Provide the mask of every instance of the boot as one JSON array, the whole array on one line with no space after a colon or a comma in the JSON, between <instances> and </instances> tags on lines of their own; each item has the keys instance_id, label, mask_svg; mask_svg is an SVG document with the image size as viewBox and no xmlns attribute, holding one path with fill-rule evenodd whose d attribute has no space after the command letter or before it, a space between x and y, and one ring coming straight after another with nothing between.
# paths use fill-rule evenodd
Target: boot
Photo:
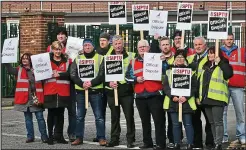
<instances>
[{"instance_id":1,"label":"boot","mask_svg":"<svg viewBox=\"0 0 246 150\"><path fill-rule=\"evenodd\" d=\"M220 144L216 144L216 146L211 150L222 150L222 145Z\"/></svg>"},{"instance_id":2,"label":"boot","mask_svg":"<svg viewBox=\"0 0 246 150\"><path fill-rule=\"evenodd\" d=\"M49 135L48 142L47 140L48 145L53 145L54 144L54 140L52 135Z\"/></svg>"},{"instance_id":3,"label":"boot","mask_svg":"<svg viewBox=\"0 0 246 150\"><path fill-rule=\"evenodd\" d=\"M174 150L180 150L180 144L175 143L174 148Z\"/></svg>"},{"instance_id":4,"label":"boot","mask_svg":"<svg viewBox=\"0 0 246 150\"><path fill-rule=\"evenodd\" d=\"M68 141L65 140L63 136L60 137L56 139L57 143L66 144L68 144Z\"/></svg>"}]
</instances>

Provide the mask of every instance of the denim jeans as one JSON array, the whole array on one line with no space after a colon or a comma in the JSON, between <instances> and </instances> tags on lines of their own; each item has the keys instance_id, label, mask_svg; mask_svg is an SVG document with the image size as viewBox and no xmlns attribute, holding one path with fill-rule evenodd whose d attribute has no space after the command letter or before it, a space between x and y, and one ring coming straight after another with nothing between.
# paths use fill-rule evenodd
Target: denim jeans
<instances>
[{"instance_id":1,"label":"denim jeans","mask_svg":"<svg viewBox=\"0 0 246 150\"><path fill-rule=\"evenodd\" d=\"M244 93L243 88L237 88L229 87L229 101L231 97L233 103L236 116L236 137L241 140L244 139L245 139L245 119L244 102ZM224 110L223 118L224 128L224 138L228 138L227 125L227 107L225 107Z\"/></svg>"},{"instance_id":2,"label":"denim jeans","mask_svg":"<svg viewBox=\"0 0 246 150\"><path fill-rule=\"evenodd\" d=\"M28 112L24 112L26 128L27 132L27 138L29 139L33 139L35 138L34 134L33 119L32 113L30 112L29 107L27 111ZM48 139L46 127L46 123L43 116L43 111L36 111L38 112L34 112L38 123L39 130L41 135L41 139L44 140Z\"/></svg>"},{"instance_id":3,"label":"denim jeans","mask_svg":"<svg viewBox=\"0 0 246 150\"><path fill-rule=\"evenodd\" d=\"M187 139L187 144L193 144L194 134L194 132L192 122L192 114L188 114L184 113L182 114L183 124L185 128ZM173 127L173 133L174 139L174 143L180 144L181 138L181 131L180 133L181 127L180 122L178 120L178 113L172 113L174 112L170 113L172 121Z\"/></svg>"},{"instance_id":4,"label":"denim jeans","mask_svg":"<svg viewBox=\"0 0 246 150\"><path fill-rule=\"evenodd\" d=\"M105 121L103 115L103 106L102 97L101 93L97 94L89 94L89 101L93 111L95 117L95 121L97 133L97 139L105 139ZM77 116L76 133L76 137L82 139L83 139L84 135L85 121L86 110L87 111L85 108L85 97L84 92L77 92L76 98L77 102Z\"/></svg>"},{"instance_id":5,"label":"denim jeans","mask_svg":"<svg viewBox=\"0 0 246 150\"><path fill-rule=\"evenodd\" d=\"M76 124L76 93L74 84L71 84L70 91L71 104L70 102L67 108L68 112L68 118L69 124L67 130L67 134L70 135L75 136Z\"/></svg>"}]
</instances>

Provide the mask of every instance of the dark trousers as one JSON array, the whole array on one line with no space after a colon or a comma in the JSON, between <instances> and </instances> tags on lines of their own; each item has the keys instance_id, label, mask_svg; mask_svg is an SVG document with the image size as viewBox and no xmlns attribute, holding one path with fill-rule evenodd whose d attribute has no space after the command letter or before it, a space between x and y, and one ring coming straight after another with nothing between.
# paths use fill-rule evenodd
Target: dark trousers
<instances>
[{"instance_id":1,"label":"dark trousers","mask_svg":"<svg viewBox=\"0 0 246 150\"><path fill-rule=\"evenodd\" d=\"M134 103L133 96L130 96L118 97L118 106L115 106L115 102L114 97L112 97L108 96L107 98L109 109L110 107L111 113L111 142L119 142L120 134L121 130L120 123L120 104L122 108L126 119L127 130L126 139L127 137L127 142L135 142L135 129L134 114L133 101Z\"/></svg>"},{"instance_id":2,"label":"dark trousers","mask_svg":"<svg viewBox=\"0 0 246 150\"><path fill-rule=\"evenodd\" d=\"M136 105L141 119L143 132L143 140L144 144L151 145L153 145L153 142L151 134L152 133L151 124L151 114L152 116L154 121L155 127L155 131L156 143L158 146L165 147L166 145L166 140L165 121L165 114L163 110L163 96L155 96L150 98L136 99Z\"/></svg>"},{"instance_id":3,"label":"dark trousers","mask_svg":"<svg viewBox=\"0 0 246 150\"><path fill-rule=\"evenodd\" d=\"M47 123L48 127L48 131L49 137L52 137L54 132L53 129L54 131L54 125L56 128L56 135L55 135L57 139L62 138L63 136L64 119L64 112L65 108L64 107L61 107L57 108L49 108L48 110Z\"/></svg>"},{"instance_id":4,"label":"dark trousers","mask_svg":"<svg viewBox=\"0 0 246 150\"><path fill-rule=\"evenodd\" d=\"M192 122L194 130L194 145L197 147L203 147L203 141L202 137L203 137L202 125L201 116L201 112L203 112L206 122L205 129L206 135L206 139L205 144L207 145L212 144L210 145L214 145L214 140L211 128L211 124L210 124L204 108L200 106L198 106L196 111L195 112L192 117Z\"/></svg>"},{"instance_id":5,"label":"dark trousers","mask_svg":"<svg viewBox=\"0 0 246 150\"><path fill-rule=\"evenodd\" d=\"M168 119L168 127L167 134L169 141L169 143L174 143L173 128L173 126L170 113L169 112L167 113ZM181 141L183 138L183 133L182 128L181 128L180 129ZM180 123L180 126L182 127L182 123Z\"/></svg>"},{"instance_id":6,"label":"dark trousers","mask_svg":"<svg viewBox=\"0 0 246 150\"><path fill-rule=\"evenodd\" d=\"M106 115L107 101L107 97L106 92L103 92L102 98L103 106L102 105L103 109L103 116L106 123Z\"/></svg>"}]
</instances>

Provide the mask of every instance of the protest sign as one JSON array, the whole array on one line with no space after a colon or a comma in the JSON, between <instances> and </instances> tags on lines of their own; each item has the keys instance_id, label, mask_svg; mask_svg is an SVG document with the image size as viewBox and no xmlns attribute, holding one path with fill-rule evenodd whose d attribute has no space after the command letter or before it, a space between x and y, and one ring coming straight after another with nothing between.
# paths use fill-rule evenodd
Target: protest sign
<instances>
[{"instance_id":1,"label":"protest sign","mask_svg":"<svg viewBox=\"0 0 246 150\"><path fill-rule=\"evenodd\" d=\"M228 27L228 18L229 12L227 11L209 11L208 14L208 25L207 38L210 39L227 39Z\"/></svg>"},{"instance_id":2,"label":"protest sign","mask_svg":"<svg viewBox=\"0 0 246 150\"><path fill-rule=\"evenodd\" d=\"M179 3L178 6L177 22L177 24L176 29L183 30L191 30L192 24L193 9L193 5L195 4L192 3Z\"/></svg>"},{"instance_id":3,"label":"protest sign","mask_svg":"<svg viewBox=\"0 0 246 150\"><path fill-rule=\"evenodd\" d=\"M126 6L126 2L108 2L109 22L109 24L127 24L127 20L126 15L127 17Z\"/></svg>"},{"instance_id":4,"label":"protest sign","mask_svg":"<svg viewBox=\"0 0 246 150\"><path fill-rule=\"evenodd\" d=\"M19 42L18 38L8 38L10 39L5 39L2 52L2 63L15 63L17 62L18 52L18 43L19 45L18 40Z\"/></svg>"},{"instance_id":5,"label":"protest sign","mask_svg":"<svg viewBox=\"0 0 246 150\"><path fill-rule=\"evenodd\" d=\"M139 4L135 5L132 5L132 10L133 24L133 28L135 31L146 30L148 31L149 29L149 4Z\"/></svg>"},{"instance_id":6,"label":"protest sign","mask_svg":"<svg viewBox=\"0 0 246 150\"><path fill-rule=\"evenodd\" d=\"M161 55L161 53L145 53L144 55L143 74L144 80L152 80L161 81L162 75L162 60L160 59Z\"/></svg>"},{"instance_id":7,"label":"protest sign","mask_svg":"<svg viewBox=\"0 0 246 150\"><path fill-rule=\"evenodd\" d=\"M66 47L66 53L68 54L69 58L71 58L73 61L77 56L79 51L83 50L83 39L73 37L69 36L68 37Z\"/></svg>"},{"instance_id":8,"label":"protest sign","mask_svg":"<svg viewBox=\"0 0 246 150\"><path fill-rule=\"evenodd\" d=\"M192 71L190 68L172 68L172 78L171 91L171 95L180 96L190 96L191 87L191 83Z\"/></svg>"},{"instance_id":9,"label":"protest sign","mask_svg":"<svg viewBox=\"0 0 246 150\"><path fill-rule=\"evenodd\" d=\"M95 63L94 59L78 59L78 72L79 78L83 81L89 81L95 78L95 65L94 65Z\"/></svg>"},{"instance_id":10,"label":"protest sign","mask_svg":"<svg viewBox=\"0 0 246 150\"><path fill-rule=\"evenodd\" d=\"M150 22L149 35L155 35L157 34L161 36L166 36L167 25L168 11L162 11L154 10L150 10Z\"/></svg>"},{"instance_id":11,"label":"protest sign","mask_svg":"<svg viewBox=\"0 0 246 150\"><path fill-rule=\"evenodd\" d=\"M107 55L109 56L105 56L105 80L106 82L115 81L123 81L124 79L124 75L123 71L124 73L123 64L123 55Z\"/></svg>"},{"instance_id":12,"label":"protest sign","mask_svg":"<svg viewBox=\"0 0 246 150\"><path fill-rule=\"evenodd\" d=\"M32 55L31 58L32 63L34 71L35 79L37 81L38 81L51 78L53 73L50 60L50 56L49 53L41 53L43 54Z\"/></svg>"}]
</instances>

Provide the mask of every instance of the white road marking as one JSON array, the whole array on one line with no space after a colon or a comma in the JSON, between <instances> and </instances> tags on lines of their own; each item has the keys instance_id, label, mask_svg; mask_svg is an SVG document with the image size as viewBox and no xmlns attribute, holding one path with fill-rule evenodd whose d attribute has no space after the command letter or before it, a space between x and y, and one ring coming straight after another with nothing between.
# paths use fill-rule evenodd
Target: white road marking
<instances>
[{"instance_id":1,"label":"white road marking","mask_svg":"<svg viewBox=\"0 0 246 150\"><path fill-rule=\"evenodd\" d=\"M13 134L3 133L2 132L2 136L18 137L21 137L26 138L26 135ZM100 146L99 145L99 143L95 142L83 141L85 144L94 145ZM114 146L117 148L121 148L125 149L128 147L125 145L120 145L118 146ZM35 139L41 139L41 137L37 136L35 136ZM133 149L141 149L138 147L133 147L135 148L130 148ZM65 139L68 140L70 139Z\"/></svg>"}]
</instances>

